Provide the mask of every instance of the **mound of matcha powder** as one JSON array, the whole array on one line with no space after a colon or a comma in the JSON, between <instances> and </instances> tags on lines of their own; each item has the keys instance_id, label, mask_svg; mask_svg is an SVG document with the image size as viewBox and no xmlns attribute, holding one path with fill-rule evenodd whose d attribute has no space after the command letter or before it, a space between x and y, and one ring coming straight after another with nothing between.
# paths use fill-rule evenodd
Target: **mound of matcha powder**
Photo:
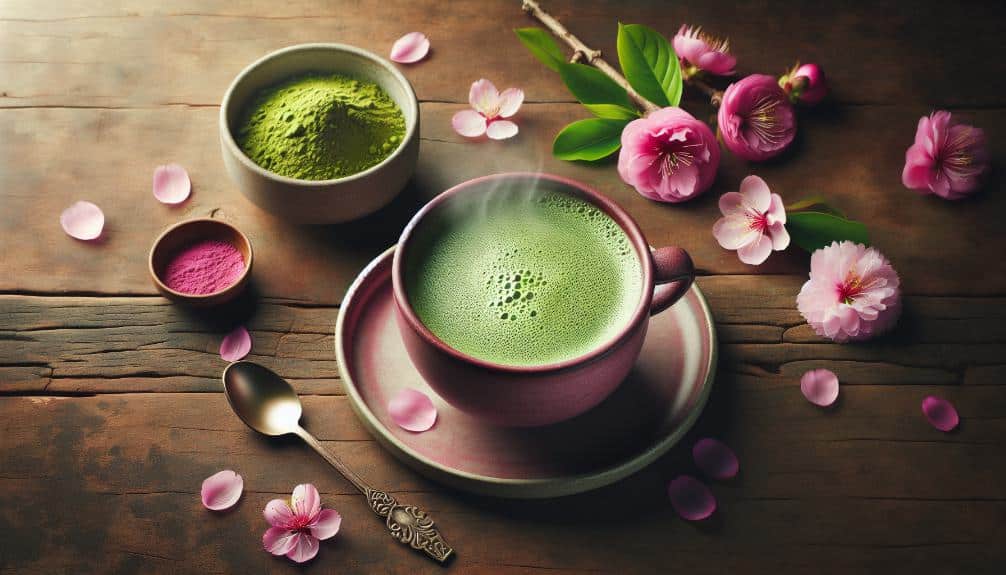
<instances>
[{"instance_id":1,"label":"mound of matcha powder","mask_svg":"<svg viewBox=\"0 0 1006 575\"><path fill-rule=\"evenodd\" d=\"M401 110L388 94L375 84L340 75L309 74L292 78L262 91L244 110L237 133L238 144L245 154L261 167L288 177L310 180L335 179L363 171L385 159L399 146L405 133L405 120Z\"/></svg>"}]
</instances>

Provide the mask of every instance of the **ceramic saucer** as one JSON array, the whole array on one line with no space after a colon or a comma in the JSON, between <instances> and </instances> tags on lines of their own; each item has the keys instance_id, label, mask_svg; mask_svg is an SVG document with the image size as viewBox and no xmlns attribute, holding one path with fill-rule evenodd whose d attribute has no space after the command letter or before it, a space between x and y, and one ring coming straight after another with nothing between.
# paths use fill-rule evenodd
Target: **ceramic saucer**
<instances>
[{"instance_id":1,"label":"ceramic saucer","mask_svg":"<svg viewBox=\"0 0 1006 575\"><path fill-rule=\"evenodd\" d=\"M352 284L341 307L336 327L336 350L342 380L354 411L376 439L405 463L436 481L470 492L503 497L540 498L578 493L612 483L648 465L680 440L697 419L709 395L714 377L717 347L711 314L697 285L672 308L652 318L642 353L628 379L607 399L589 412L568 421L539 428L504 428L486 424L451 407L430 388L411 364L397 328L391 278L393 246L370 263ZM421 434L407 431L392 423L386 408L389 397L409 386L429 395L439 411L435 427Z\"/></svg>"}]
</instances>

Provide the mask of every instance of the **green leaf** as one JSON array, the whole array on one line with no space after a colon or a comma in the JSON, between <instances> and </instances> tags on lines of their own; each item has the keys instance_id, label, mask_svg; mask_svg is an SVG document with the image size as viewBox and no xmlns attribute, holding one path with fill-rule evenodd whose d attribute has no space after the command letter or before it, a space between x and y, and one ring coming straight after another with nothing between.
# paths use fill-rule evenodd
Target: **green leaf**
<instances>
[{"instance_id":1,"label":"green leaf","mask_svg":"<svg viewBox=\"0 0 1006 575\"><path fill-rule=\"evenodd\" d=\"M632 87L641 95L661 107L679 105L682 89L682 78L677 56L668 42L661 34L646 26L634 24L624 25L620 23L617 38L617 50L622 71Z\"/></svg>"},{"instance_id":2,"label":"green leaf","mask_svg":"<svg viewBox=\"0 0 1006 575\"><path fill-rule=\"evenodd\" d=\"M846 216L840 210L828 204L823 196L815 195L797 201L790 205L785 207L787 213L802 211L812 211L832 214L836 216L844 218Z\"/></svg>"},{"instance_id":3,"label":"green leaf","mask_svg":"<svg viewBox=\"0 0 1006 575\"><path fill-rule=\"evenodd\" d=\"M559 65L565 63L565 57L558 45L550 33L543 29L534 27L514 29L519 39L530 52L546 66L554 71L558 71Z\"/></svg>"},{"instance_id":4,"label":"green leaf","mask_svg":"<svg viewBox=\"0 0 1006 575\"><path fill-rule=\"evenodd\" d=\"M861 223L839 217L832 214L817 212L799 212L787 215L787 221L785 225L793 243L806 250L811 252L828 245L832 242L848 240L866 245L870 245L866 227Z\"/></svg>"},{"instance_id":5,"label":"green leaf","mask_svg":"<svg viewBox=\"0 0 1006 575\"><path fill-rule=\"evenodd\" d=\"M617 151L620 147L622 129L629 122L622 120L593 118L574 122L564 127L556 137L553 143L553 153L557 158L565 160L583 160L592 161L602 159Z\"/></svg>"},{"instance_id":6,"label":"green leaf","mask_svg":"<svg viewBox=\"0 0 1006 575\"><path fill-rule=\"evenodd\" d=\"M570 92L585 106L600 118L615 119L632 119L639 116L625 89L599 70L591 66L575 63L563 63L558 64L559 73Z\"/></svg>"}]
</instances>

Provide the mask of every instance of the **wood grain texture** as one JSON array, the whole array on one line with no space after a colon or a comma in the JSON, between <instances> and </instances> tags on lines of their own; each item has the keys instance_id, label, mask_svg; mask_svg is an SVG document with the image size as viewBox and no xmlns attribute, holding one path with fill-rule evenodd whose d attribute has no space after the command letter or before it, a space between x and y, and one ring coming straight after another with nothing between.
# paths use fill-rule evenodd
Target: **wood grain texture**
<instances>
[{"instance_id":1,"label":"wood grain texture","mask_svg":"<svg viewBox=\"0 0 1006 575\"><path fill-rule=\"evenodd\" d=\"M829 104L800 114L800 138L781 160L751 166L725 154L716 185L705 197L677 207L650 202L620 182L612 163L588 165L556 161L549 151L558 128L588 114L514 38L511 29L535 24L519 11L519 0L439 3L412 0L115 2L0 0L0 573L503 573L999 573L1006 562L1006 265L1002 167L1006 158L1006 60L997 57L1006 20L1003 3L875 2L858 7L835 1L643 2L546 0L545 6L613 63L616 22L644 22L670 36L684 21L730 37L742 72L780 73L797 58L824 65L835 92ZM665 458L616 485L581 496L536 502L501 501L451 492L410 471L378 446L353 416L339 380L332 332L344 291L364 264L395 242L401 227L422 203L452 185L487 172L539 169L586 181L630 211L654 245L677 244L691 251L715 318L721 353L713 395L695 430ZM418 171L406 191L388 208L358 223L301 228L276 220L247 202L223 172L216 134L219 99L236 72L272 49L300 42L343 41L385 54L396 37L414 29L428 34L434 47L428 62L403 68L420 97L423 131ZM867 344L835 345L815 335L795 310L795 297L807 275L808 257L793 250L753 269L711 239L717 198L751 172L762 176L788 201L819 192L870 228L874 244L893 260L906 292L904 315L893 333ZM306 426L368 480L430 511L460 555L445 571L393 543L351 487L301 443L255 437L230 413L220 388L219 339L239 322L248 325L255 342L251 357L286 376L304 396ZM252 286L242 299L212 313L188 311L157 296L146 272L147 251L159 230L187 216L226 218L249 235L257 251ZM982 194L954 205L903 189L899 174L919 116L943 106L986 130L996 172ZM343 531L307 567L268 557L261 549L262 506L306 480L317 484L326 503L344 515ZM713 520L695 526L677 519L664 494L666 481L681 473L697 474L688 447L700 436L720 437L737 451L743 468L738 479L710 484L721 506ZM481 76L526 90L519 135L509 142L466 143L450 129L449 117L464 108L469 84ZM106 239L95 244L72 241L58 228L58 212L77 198L95 201L107 212ZM234 511L212 515L199 504L200 481L223 467L243 474L247 491ZM194 182L193 198L178 208L162 206L149 193L153 167L171 161L186 165ZM801 373L820 366L837 372L843 386L837 406L823 411L805 401L797 388ZM928 393L950 398L963 416L961 429L946 435L928 427L919 410ZM684 106L705 120L714 110L689 93Z\"/></svg>"}]
</instances>

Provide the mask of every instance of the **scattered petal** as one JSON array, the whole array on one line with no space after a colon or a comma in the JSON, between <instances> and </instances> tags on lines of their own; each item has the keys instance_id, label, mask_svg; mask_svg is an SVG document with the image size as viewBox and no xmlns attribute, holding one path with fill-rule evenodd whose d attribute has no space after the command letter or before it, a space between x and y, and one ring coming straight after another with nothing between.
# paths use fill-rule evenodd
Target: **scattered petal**
<instances>
[{"instance_id":1,"label":"scattered petal","mask_svg":"<svg viewBox=\"0 0 1006 575\"><path fill-rule=\"evenodd\" d=\"M419 32L411 32L398 39L393 45L390 55L391 60L398 63L415 63L424 58L427 54L430 47L430 43L427 37L423 34Z\"/></svg>"},{"instance_id":2,"label":"scattered petal","mask_svg":"<svg viewBox=\"0 0 1006 575\"><path fill-rule=\"evenodd\" d=\"M104 214L98 206L90 202L84 201L78 201L63 211L60 217L60 222L65 232L72 237L81 240L92 240L100 237L104 224Z\"/></svg>"},{"instance_id":3,"label":"scattered petal","mask_svg":"<svg viewBox=\"0 0 1006 575\"><path fill-rule=\"evenodd\" d=\"M922 402L922 410L925 416L931 425L937 429L948 433L959 425L959 416L954 406L948 400L933 396L927 396Z\"/></svg>"},{"instance_id":4,"label":"scattered petal","mask_svg":"<svg viewBox=\"0 0 1006 575\"><path fill-rule=\"evenodd\" d=\"M153 194L158 201L167 204L178 204L184 201L189 197L191 190L191 182L188 174L184 168L177 164L169 164L156 167L153 177Z\"/></svg>"},{"instance_id":5,"label":"scattered petal","mask_svg":"<svg viewBox=\"0 0 1006 575\"><path fill-rule=\"evenodd\" d=\"M716 508L716 501L712 493L702 482L688 475L682 475L672 480L668 485L668 494L672 505L676 512L683 518L690 521L696 521L703 520L712 515Z\"/></svg>"},{"instance_id":6,"label":"scattered petal","mask_svg":"<svg viewBox=\"0 0 1006 575\"><path fill-rule=\"evenodd\" d=\"M203 481L201 489L201 499L204 506L208 509L216 511L228 509L237 503L243 493L243 477L230 470L223 470L211 476Z\"/></svg>"},{"instance_id":7,"label":"scattered petal","mask_svg":"<svg viewBox=\"0 0 1006 575\"><path fill-rule=\"evenodd\" d=\"M735 477L739 470L739 462L735 454L727 445L720 441L712 438L703 438L696 442L692 449L693 458L697 466L710 478L723 480Z\"/></svg>"},{"instance_id":8,"label":"scattered petal","mask_svg":"<svg viewBox=\"0 0 1006 575\"><path fill-rule=\"evenodd\" d=\"M416 432L422 432L431 428L435 423L437 416L437 411L430 398L425 394L415 389L405 388L398 392L388 403L388 411L393 421L405 430Z\"/></svg>"},{"instance_id":9,"label":"scattered petal","mask_svg":"<svg viewBox=\"0 0 1006 575\"><path fill-rule=\"evenodd\" d=\"M247 356L251 349L252 345L252 340L250 334L244 326L239 326L223 338L220 347L220 355L223 360L230 362L238 361Z\"/></svg>"},{"instance_id":10,"label":"scattered petal","mask_svg":"<svg viewBox=\"0 0 1006 575\"><path fill-rule=\"evenodd\" d=\"M801 390L806 399L812 403L819 406L826 407L832 405L838 397L839 391L839 381L836 374L826 369L818 369L806 372L801 378Z\"/></svg>"},{"instance_id":11,"label":"scattered petal","mask_svg":"<svg viewBox=\"0 0 1006 575\"><path fill-rule=\"evenodd\" d=\"M339 530L341 526L342 517L335 509L324 509L321 510L315 523L310 529L313 536L320 540L325 540L335 535Z\"/></svg>"},{"instance_id":12,"label":"scattered petal","mask_svg":"<svg viewBox=\"0 0 1006 575\"><path fill-rule=\"evenodd\" d=\"M499 140L507 139L515 136L518 132L518 127L514 122L507 120L497 120L488 125L487 131L487 135L490 139Z\"/></svg>"},{"instance_id":13,"label":"scattered petal","mask_svg":"<svg viewBox=\"0 0 1006 575\"><path fill-rule=\"evenodd\" d=\"M487 122L485 117L473 110L463 110L456 113L452 118L452 128L459 134L466 137L477 137L485 134L487 127Z\"/></svg>"}]
</instances>

